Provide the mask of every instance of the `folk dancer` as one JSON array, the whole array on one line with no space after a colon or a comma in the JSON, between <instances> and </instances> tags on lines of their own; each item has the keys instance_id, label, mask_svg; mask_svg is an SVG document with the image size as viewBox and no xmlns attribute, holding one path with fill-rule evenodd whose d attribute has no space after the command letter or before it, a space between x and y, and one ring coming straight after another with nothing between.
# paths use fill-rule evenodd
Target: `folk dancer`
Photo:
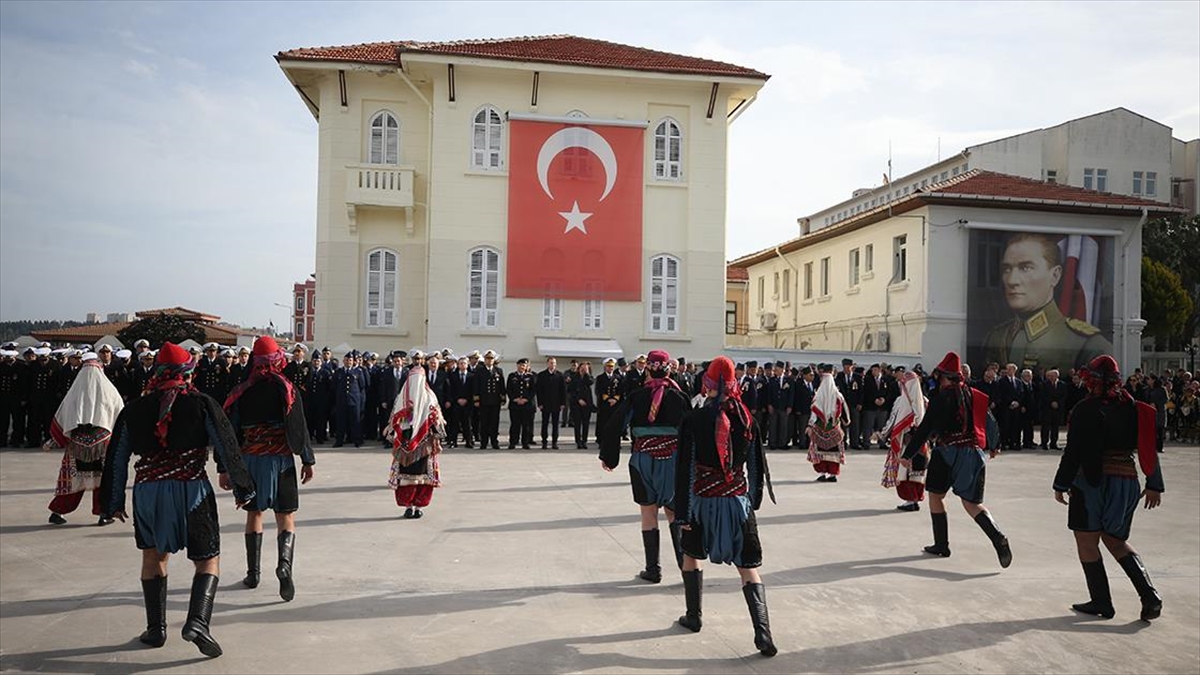
<instances>
[{"instance_id":1,"label":"folk dancer","mask_svg":"<svg viewBox=\"0 0 1200 675\"><path fill-rule=\"evenodd\" d=\"M818 474L817 482L837 482L841 465L845 463L846 426L851 423L851 410L835 381L832 364L822 364L819 368L821 372L821 380L812 404L808 427L809 445L807 457Z\"/></svg>"},{"instance_id":2,"label":"folk dancer","mask_svg":"<svg viewBox=\"0 0 1200 675\"><path fill-rule=\"evenodd\" d=\"M427 384L424 365L417 364L411 368L400 393L395 400L386 434L394 446L389 485L394 489L397 507L405 507L404 518L414 519L423 517L423 509L430 504L434 488L440 486L439 458L445 433L445 424L437 398ZM414 355L414 362L420 358Z\"/></svg>"},{"instance_id":3,"label":"folk dancer","mask_svg":"<svg viewBox=\"0 0 1200 675\"><path fill-rule=\"evenodd\" d=\"M703 377L704 405L686 416L681 426L675 472L676 523L682 529L683 567L686 613L677 621L692 632L700 632L702 625L703 560L707 558L715 564L732 564L737 567L755 635L754 644L763 656L771 657L778 653L771 634L764 587L758 569L762 563L762 549L754 513L761 505L764 486L770 490L766 461L759 435L748 410L740 399L741 389L735 375L734 362L720 355L709 366Z\"/></svg>"},{"instance_id":4,"label":"folk dancer","mask_svg":"<svg viewBox=\"0 0 1200 675\"><path fill-rule=\"evenodd\" d=\"M923 445L933 437L933 447L926 475L926 489L929 494L934 544L924 548L925 553L948 558L951 553L948 542L948 524L944 501L946 493L952 490L961 500L963 506L992 542L1002 568L1006 568L1012 563L1012 552L1008 541L983 503L986 467L983 447L987 447L987 414L989 403L987 396L966 384L962 375L960 358L955 352L949 352L938 366L939 388L931 399L924 418L910 436L900 462L904 468L911 469ZM992 449L989 454L995 458L997 451Z\"/></svg>"},{"instance_id":5,"label":"folk dancer","mask_svg":"<svg viewBox=\"0 0 1200 675\"><path fill-rule=\"evenodd\" d=\"M250 589L259 586L263 530L263 512L270 508L275 513L278 557L276 575L280 583L280 596L285 602L294 599L293 567L295 540L295 513L299 505L297 478L294 455L300 455L302 463L300 482L305 485L313 478L315 457L309 440L302 396L298 387L284 374L287 356L270 335L256 338L252 353L250 378L233 388L223 406L237 435L246 466L257 488L257 497L246 505L245 541L248 571L242 583ZM221 484L222 489L230 489L226 481Z\"/></svg>"},{"instance_id":6,"label":"folk dancer","mask_svg":"<svg viewBox=\"0 0 1200 675\"><path fill-rule=\"evenodd\" d=\"M640 578L651 583L660 583L662 576L659 560L660 538L658 523L658 509L663 508L669 524L674 523L675 459L679 427L690 406L688 399L668 376L667 362L671 359L665 351L653 350L646 359L645 382L640 388L632 390L614 412L602 432L599 457L604 470L610 472L618 466L621 437L628 426L633 439L629 469L634 501L639 505L646 566L639 574ZM682 568L682 551L677 527L670 524L669 529L678 567Z\"/></svg>"},{"instance_id":7,"label":"folk dancer","mask_svg":"<svg viewBox=\"0 0 1200 675\"><path fill-rule=\"evenodd\" d=\"M255 498L254 484L242 462L236 436L219 403L193 386L194 359L179 346L166 342L156 355L156 372L149 385L147 394L128 403L117 420L106 458L101 492L107 515L126 521L125 491L130 457L136 453L133 516L136 545L143 553L141 576L148 624L139 641L153 647L161 647L166 641L167 566L170 555L184 548L195 565L187 620L182 629L183 640L195 643L204 656L219 657L223 650L209 631L219 572L220 532L215 497L204 468L212 445L221 482L232 486L238 509Z\"/></svg>"},{"instance_id":8,"label":"folk dancer","mask_svg":"<svg viewBox=\"0 0 1200 675\"><path fill-rule=\"evenodd\" d=\"M920 378L915 372L907 371L900 378L900 395L893 403L889 417L881 433L889 442L889 450L885 460L882 487L896 489L897 494L904 503L896 508L901 511L911 512L920 510L920 502L924 500L924 490L925 470L928 462L929 452L927 445L918 450L919 460L913 462L913 468L901 467L900 458L906 436L924 420L927 402L923 392Z\"/></svg>"},{"instance_id":9,"label":"folk dancer","mask_svg":"<svg viewBox=\"0 0 1200 675\"><path fill-rule=\"evenodd\" d=\"M64 524L66 520L63 515L73 512L79 505L86 490L92 490L92 514L99 517L98 525L103 526L114 522L105 513L100 491L104 460L117 419L124 406L121 394L104 374L102 366L95 352L84 355L83 365L55 414L50 427L51 440L46 443L47 450L57 446L64 449L54 497L49 506L51 524Z\"/></svg>"},{"instance_id":10,"label":"folk dancer","mask_svg":"<svg viewBox=\"0 0 1200 675\"><path fill-rule=\"evenodd\" d=\"M1155 408L1135 400L1122 388L1117 364L1111 356L1102 355L1092 360L1082 373L1090 394L1071 411L1070 432L1053 485L1056 500L1068 506L1068 527L1074 534L1090 597L1089 602L1072 605L1073 610L1112 619L1115 613L1099 544L1103 543L1131 580L1141 599L1141 620L1150 621L1161 615L1162 598L1156 590L1138 553L1128 544L1133 516L1143 494L1145 509L1153 509L1160 505L1164 484L1156 449ZM1137 463L1146 476L1146 489L1142 491L1137 478Z\"/></svg>"}]
</instances>

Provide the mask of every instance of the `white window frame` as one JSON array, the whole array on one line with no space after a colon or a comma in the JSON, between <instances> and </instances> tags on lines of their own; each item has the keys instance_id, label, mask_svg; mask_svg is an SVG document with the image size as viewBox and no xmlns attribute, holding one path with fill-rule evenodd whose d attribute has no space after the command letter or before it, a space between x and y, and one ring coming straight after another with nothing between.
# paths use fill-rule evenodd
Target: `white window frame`
<instances>
[{"instance_id":1,"label":"white window frame","mask_svg":"<svg viewBox=\"0 0 1200 675\"><path fill-rule=\"evenodd\" d=\"M654 161L652 174L655 181L678 182L683 181L683 141L682 128L678 121L671 117L665 117L656 124L652 142L652 149ZM675 150L675 159L671 159L671 150ZM661 154L659 145L662 141Z\"/></svg>"},{"instance_id":2,"label":"white window frame","mask_svg":"<svg viewBox=\"0 0 1200 675\"><path fill-rule=\"evenodd\" d=\"M1057 184L1057 170L1050 169L1045 171L1045 181L1050 184Z\"/></svg>"},{"instance_id":3,"label":"white window frame","mask_svg":"<svg viewBox=\"0 0 1200 675\"><path fill-rule=\"evenodd\" d=\"M773 274L773 299L778 299L780 295L780 274L777 270Z\"/></svg>"},{"instance_id":4,"label":"white window frame","mask_svg":"<svg viewBox=\"0 0 1200 675\"><path fill-rule=\"evenodd\" d=\"M1096 168L1096 189L1100 192L1108 192L1107 186L1108 170L1104 168Z\"/></svg>"},{"instance_id":5,"label":"white window frame","mask_svg":"<svg viewBox=\"0 0 1200 675\"><path fill-rule=\"evenodd\" d=\"M758 297L758 307L760 310L764 308L765 304L765 276L757 276L758 285L757 283Z\"/></svg>"},{"instance_id":6,"label":"white window frame","mask_svg":"<svg viewBox=\"0 0 1200 675\"><path fill-rule=\"evenodd\" d=\"M295 311L304 312L305 310L305 293L301 292L295 296Z\"/></svg>"},{"instance_id":7,"label":"white window frame","mask_svg":"<svg viewBox=\"0 0 1200 675\"><path fill-rule=\"evenodd\" d=\"M301 319L294 322L294 328L293 339L296 341L304 341L308 338L305 337L305 321Z\"/></svg>"},{"instance_id":8,"label":"white window frame","mask_svg":"<svg viewBox=\"0 0 1200 675\"><path fill-rule=\"evenodd\" d=\"M468 250L467 319L467 328L477 330L498 330L501 292L501 256L498 250L489 246L481 246ZM477 298L473 297L472 286L477 275L480 289ZM488 263L494 260L494 270ZM478 254L478 267L475 263Z\"/></svg>"},{"instance_id":9,"label":"white window frame","mask_svg":"<svg viewBox=\"0 0 1200 675\"><path fill-rule=\"evenodd\" d=\"M599 331L604 330L604 301L600 296L600 290L601 286L598 282L587 285L589 297L585 298L583 302L583 329L589 331Z\"/></svg>"},{"instance_id":10,"label":"white window frame","mask_svg":"<svg viewBox=\"0 0 1200 675\"><path fill-rule=\"evenodd\" d=\"M804 263L804 300L811 300L813 296L813 264L811 261Z\"/></svg>"},{"instance_id":11,"label":"white window frame","mask_svg":"<svg viewBox=\"0 0 1200 675\"><path fill-rule=\"evenodd\" d=\"M863 265L863 275L873 273L873 244L867 244L864 246Z\"/></svg>"},{"instance_id":12,"label":"white window frame","mask_svg":"<svg viewBox=\"0 0 1200 675\"><path fill-rule=\"evenodd\" d=\"M858 248L850 249L848 262L849 272L848 284L850 288L859 287L861 271L860 267L861 259L861 250Z\"/></svg>"},{"instance_id":13,"label":"white window frame","mask_svg":"<svg viewBox=\"0 0 1200 675\"><path fill-rule=\"evenodd\" d=\"M907 234L904 234L893 237L893 272L890 284L900 283L908 279L907 258Z\"/></svg>"},{"instance_id":14,"label":"white window frame","mask_svg":"<svg viewBox=\"0 0 1200 675\"><path fill-rule=\"evenodd\" d=\"M1144 171L1133 171L1132 176L1132 188L1131 193L1134 195L1142 195L1142 190Z\"/></svg>"},{"instance_id":15,"label":"white window frame","mask_svg":"<svg viewBox=\"0 0 1200 675\"><path fill-rule=\"evenodd\" d=\"M820 297L824 298L830 296L830 276L831 260L828 256L820 259L819 281L820 287Z\"/></svg>"},{"instance_id":16,"label":"white window frame","mask_svg":"<svg viewBox=\"0 0 1200 675\"><path fill-rule=\"evenodd\" d=\"M729 335L733 335L737 333L737 301L726 301L725 314L725 334Z\"/></svg>"},{"instance_id":17,"label":"white window frame","mask_svg":"<svg viewBox=\"0 0 1200 675\"><path fill-rule=\"evenodd\" d=\"M1157 196L1157 171L1148 171L1145 173L1144 194L1146 196L1153 197Z\"/></svg>"},{"instance_id":18,"label":"white window frame","mask_svg":"<svg viewBox=\"0 0 1200 675\"><path fill-rule=\"evenodd\" d=\"M369 164L376 165L389 165L394 166L400 164L400 139L401 127L399 119L392 111L384 109L377 112L372 116L367 128L367 159ZM380 122L380 138L379 155L376 155L376 149L374 145L376 122ZM389 134L388 118L395 122L395 131ZM394 155L389 158L388 150L394 150Z\"/></svg>"},{"instance_id":19,"label":"white window frame","mask_svg":"<svg viewBox=\"0 0 1200 675\"><path fill-rule=\"evenodd\" d=\"M495 106L483 105L474 112L471 119L471 150L470 165L473 170L484 171L501 171L505 170L504 153L505 134L504 129L504 118Z\"/></svg>"},{"instance_id":20,"label":"white window frame","mask_svg":"<svg viewBox=\"0 0 1200 675\"><path fill-rule=\"evenodd\" d=\"M556 331L562 331L562 325L563 305L564 301L561 297L544 297L542 301L542 321L541 325L543 330Z\"/></svg>"},{"instance_id":21,"label":"white window frame","mask_svg":"<svg viewBox=\"0 0 1200 675\"><path fill-rule=\"evenodd\" d=\"M783 305L789 304L791 300L790 293L790 287L791 283L790 274L790 268L784 268L782 272L781 291Z\"/></svg>"},{"instance_id":22,"label":"white window frame","mask_svg":"<svg viewBox=\"0 0 1200 675\"><path fill-rule=\"evenodd\" d=\"M364 325L368 328L394 328L398 325L399 303L399 253L383 246L367 251L364 263L365 275L363 303L364 301ZM372 283L376 276L377 300L372 302ZM372 269L372 259L377 253L379 257L379 269ZM390 275L392 283L392 291L389 299L387 291L387 282ZM393 259L394 269L389 273L387 266L389 256ZM390 321L388 314L390 310Z\"/></svg>"},{"instance_id":23,"label":"white window frame","mask_svg":"<svg viewBox=\"0 0 1200 675\"><path fill-rule=\"evenodd\" d=\"M682 261L677 257L667 254L659 254L651 258L649 262L650 301L648 305L649 312L648 331L655 333L678 333L680 328L680 301L682 297ZM661 270L659 274L654 273L656 262ZM675 270L674 276L670 274L672 262Z\"/></svg>"}]
</instances>

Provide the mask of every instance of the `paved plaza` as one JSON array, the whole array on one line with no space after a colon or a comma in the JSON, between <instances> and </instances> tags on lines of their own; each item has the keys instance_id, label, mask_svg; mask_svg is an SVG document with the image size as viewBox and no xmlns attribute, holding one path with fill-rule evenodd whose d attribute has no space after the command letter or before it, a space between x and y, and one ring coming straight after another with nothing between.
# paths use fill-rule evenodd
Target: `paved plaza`
<instances>
[{"instance_id":1,"label":"paved plaza","mask_svg":"<svg viewBox=\"0 0 1200 675\"><path fill-rule=\"evenodd\" d=\"M145 624L131 525L95 526L93 517L76 512L63 527L45 524L60 455L32 450L0 451L0 671L78 673L370 672L505 673L639 672L682 673L902 672L909 673L1196 673L1200 668L1200 449L1173 445L1163 457L1167 489L1162 509L1137 513L1133 538L1166 602L1162 617L1151 625L1138 621L1139 600L1117 564L1106 558L1118 616L1109 622L1075 615L1067 608L1087 595L1066 522L1066 508L1053 501L1050 483L1059 455L1039 450L1005 454L988 465L987 502L1012 542L1016 562L1002 572L985 537L957 505L950 513L951 559L932 559L919 553L930 537L928 513L896 513L894 492L879 487L883 455L878 451L853 453L840 483L821 485L799 451L774 451L770 460L779 504L765 503L758 517L765 551L763 571L779 656L766 660L755 652L747 611L733 568L706 566L703 632L694 635L672 624L683 611L682 583L673 571L656 587L633 578L642 565L641 536L624 465L614 474L603 473L593 451L447 451L443 463L444 482L422 520L403 520L386 485L389 457L385 449L318 449L317 478L302 490L297 539L297 598L286 604L276 595L274 531L265 536L262 586L245 590L241 519L228 492L219 496L225 552L212 629L226 655L210 661L178 636L186 611L192 565L181 555L171 560L167 646L149 650L135 641Z\"/></svg>"}]
</instances>

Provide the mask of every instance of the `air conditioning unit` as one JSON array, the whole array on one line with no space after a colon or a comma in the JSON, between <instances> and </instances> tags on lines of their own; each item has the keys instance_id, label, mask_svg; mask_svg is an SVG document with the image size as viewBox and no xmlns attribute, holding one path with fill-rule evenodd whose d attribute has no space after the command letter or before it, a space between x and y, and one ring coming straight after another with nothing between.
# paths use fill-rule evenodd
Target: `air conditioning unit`
<instances>
[{"instance_id":1,"label":"air conditioning unit","mask_svg":"<svg viewBox=\"0 0 1200 675\"><path fill-rule=\"evenodd\" d=\"M777 315L771 311L760 315L760 325L763 330L770 331L774 331L777 326Z\"/></svg>"},{"instance_id":2,"label":"air conditioning unit","mask_svg":"<svg viewBox=\"0 0 1200 675\"><path fill-rule=\"evenodd\" d=\"M885 352L889 351L890 339L890 334L886 331L875 331L866 333L864 340L864 350L868 352Z\"/></svg>"}]
</instances>

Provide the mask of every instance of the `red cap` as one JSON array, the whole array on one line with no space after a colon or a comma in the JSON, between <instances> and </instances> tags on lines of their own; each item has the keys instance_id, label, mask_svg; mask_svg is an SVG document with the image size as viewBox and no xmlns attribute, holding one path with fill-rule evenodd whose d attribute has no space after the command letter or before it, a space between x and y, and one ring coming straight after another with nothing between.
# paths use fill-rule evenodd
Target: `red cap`
<instances>
[{"instance_id":1,"label":"red cap","mask_svg":"<svg viewBox=\"0 0 1200 675\"><path fill-rule=\"evenodd\" d=\"M661 350L653 350L648 353L647 358L647 363L665 363L671 360L668 352Z\"/></svg>"},{"instance_id":2,"label":"red cap","mask_svg":"<svg viewBox=\"0 0 1200 675\"><path fill-rule=\"evenodd\" d=\"M280 348L275 340L269 336L260 336L255 341L252 351L252 356L268 356L280 352Z\"/></svg>"},{"instance_id":3,"label":"red cap","mask_svg":"<svg viewBox=\"0 0 1200 675\"><path fill-rule=\"evenodd\" d=\"M730 382L736 380L734 363L727 357L722 355L711 361L705 374L705 378L714 382Z\"/></svg>"},{"instance_id":4,"label":"red cap","mask_svg":"<svg viewBox=\"0 0 1200 675\"><path fill-rule=\"evenodd\" d=\"M189 352L181 347L173 343L167 342L159 349L155 359L155 363L161 365L182 365L188 363L192 358Z\"/></svg>"},{"instance_id":5,"label":"red cap","mask_svg":"<svg viewBox=\"0 0 1200 675\"><path fill-rule=\"evenodd\" d=\"M1113 357L1107 354L1103 354L1092 359L1086 367L1086 371L1090 376L1109 381L1120 380L1119 366Z\"/></svg>"},{"instance_id":6,"label":"red cap","mask_svg":"<svg viewBox=\"0 0 1200 675\"><path fill-rule=\"evenodd\" d=\"M950 350L938 365L937 370L944 375L957 376L961 374L961 362L958 354Z\"/></svg>"}]
</instances>

